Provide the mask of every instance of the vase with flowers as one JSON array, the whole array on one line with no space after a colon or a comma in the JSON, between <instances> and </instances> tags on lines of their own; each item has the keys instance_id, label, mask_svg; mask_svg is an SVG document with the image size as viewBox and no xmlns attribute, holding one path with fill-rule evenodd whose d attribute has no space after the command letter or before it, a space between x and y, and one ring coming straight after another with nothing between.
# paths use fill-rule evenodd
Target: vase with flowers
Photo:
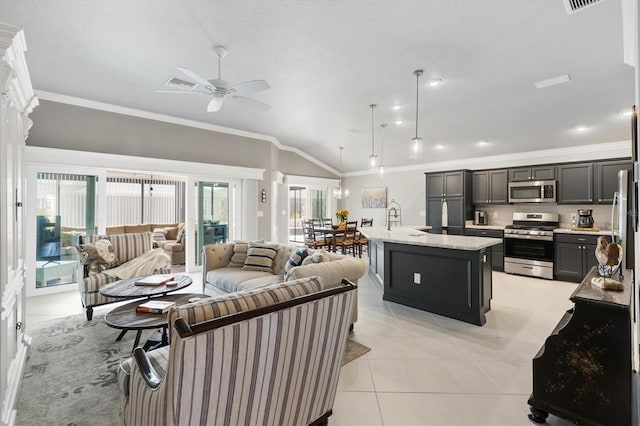
<instances>
[{"instance_id":1,"label":"vase with flowers","mask_svg":"<svg viewBox=\"0 0 640 426\"><path fill-rule=\"evenodd\" d=\"M342 210L338 210L335 214L338 221L340 227L344 227L349 215L349 211L345 209L340 209Z\"/></svg>"}]
</instances>

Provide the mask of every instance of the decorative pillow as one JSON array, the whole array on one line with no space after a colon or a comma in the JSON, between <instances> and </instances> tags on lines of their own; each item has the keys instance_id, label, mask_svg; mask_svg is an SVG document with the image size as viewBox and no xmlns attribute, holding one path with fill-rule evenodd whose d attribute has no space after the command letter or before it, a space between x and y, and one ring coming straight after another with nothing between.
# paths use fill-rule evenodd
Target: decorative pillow
<instances>
[{"instance_id":1,"label":"decorative pillow","mask_svg":"<svg viewBox=\"0 0 640 426\"><path fill-rule=\"evenodd\" d=\"M329 262L330 258L329 253L323 250L317 250L312 254L308 256L302 261L301 265L305 265L313 263Z\"/></svg>"},{"instance_id":2,"label":"decorative pillow","mask_svg":"<svg viewBox=\"0 0 640 426\"><path fill-rule=\"evenodd\" d=\"M290 257L285 266L284 276L286 277L290 269L297 266L300 266L304 260L309 254L307 248L299 248L292 252Z\"/></svg>"},{"instance_id":3,"label":"decorative pillow","mask_svg":"<svg viewBox=\"0 0 640 426\"><path fill-rule=\"evenodd\" d=\"M166 241L169 230L165 228L154 228L152 237L153 241Z\"/></svg>"},{"instance_id":4,"label":"decorative pillow","mask_svg":"<svg viewBox=\"0 0 640 426\"><path fill-rule=\"evenodd\" d=\"M111 241L107 239L98 239L94 244L96 248L97 254L107 263L111 263L116 261L116 258Z\"/></svg>"},{"instance_id":5,"label":"decorative pillow","mask_svg":"<svg viewBox=\"0 0 640 426\"><path fill-rule=\"evenodd\" d=\"M179 232L177 236L176 243L181 244L183 243L183 241L185 234L185 228L183 227Z\"/></svg>"},{"instance_id":6,"label":"decorative pillow","mask_svg":"<svg viewBox=\"0 0 640 426\"><path fill-rule=\"evenodd\" d=\"M259 243L251 241L248 246L247 257L242 269L249 270L269 272L273 273L273 260L277 254L278 248L278 244L271 244Z\"/></svg>"},{"instance_id":7,"label":"decorative pillow","mask_svg":"<svg viewBox=\"0 0 640 426\"><path fill-rule=\"evenodd\" d=\"M247 258L247 253L249 242L247 241L234 241L234 252L228 265L230 267L243 267ZM258 243L264 243L264 240L257 240L251 242Z\"/></svg>"},{"instance_id":8,"label":"decorative pillow","mask_svg":"<svg viewBox=\"0 0 640 426\"><path fill-rule=\"evenodd\" d=\"M109 268L110 264L116 261L110 241L105 239L100 239L94 244L86 244L76 245L75 248L79 255L80 261L83 265L87 265L90 274L98 273ZM108 245L104 243L100 243L100 251L106 254L108 258L113 259L108 261L101 256L98 251L97 242L107 241ZM111 251L109 254L109 247Z\"/></svg>"},{"instance_id":9,"label":"decorative pillow","mask_svg":"<svg viewBox=\"0 0 640 426\"><path fill-rule=\"evenodd\" d=\"M166 227L168 228L163 228L167 230L166 239L169 240L177 240L178 234L178 227Z\"/></svg>"}]
</instances>

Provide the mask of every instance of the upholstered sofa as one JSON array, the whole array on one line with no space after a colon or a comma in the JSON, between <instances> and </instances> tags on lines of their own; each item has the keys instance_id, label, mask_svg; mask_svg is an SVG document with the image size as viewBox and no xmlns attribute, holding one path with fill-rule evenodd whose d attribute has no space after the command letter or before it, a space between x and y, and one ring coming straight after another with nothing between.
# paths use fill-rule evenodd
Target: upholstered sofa
<instances>
[{"instance_id":1,"label":"upholstered sofa","mask_svg":"<svg viewBox=\"0 0 640 426\"><path fill-rule=\"evenodd\" d=\"M171 264L185 264L185 246L186 236L183 222L176 227L169 227L165 228L167 231L166 235L159 234L154 232L154 244L158 247L162 248L165 254L169 256ZM153 228L156 229L163 229L161 228Z\"/></svg>"},{"instance_id":2,"label":"upholstered sofa","mask_svg":"<svg viewBox=\"0 0 640 426\"><path fill-rule=\"evenodd\" d=\"M314 276L321 276L328 286L338 286L344 278L357 285L358 281L364 274L366 269L366 263L361 259L318 250L307 249L310 254L322 254L323 261L319 263L312 263L296 266L288 270L285 277L286 265L294 251L301 247L275 244L277 252L273 260L272 271L265 271L247 270L242 267L242 258L238 264L236 258L237 243L226 243L206 245L202 248L203 257L203 282L205 294L218 295L259 287L279 282ZM354 305L352 324L357 321L357 296Z\"/></svg>"},{"instance_id":3,"label":"upholstered sofa","mask_svg":"<svg viewBox=\"0 0 640 426\"><path fill-rule=\"evenodd\" d=\"M143 348L135 348L133 357L121 362L117 378L122 392L123 420L128 425L327 425L335 398L340 369L356 294L355 287L346 281L338 287L327 288L321 277L311 277L205 299L170 310L168 316L170 345L144 353Z\"/></svg>"},{"instance_id":4,"label":"upholstered sofa","mask_svg":"<svg viewBox=\"0 0 640 426\"><path fill-rule=\"evenodd\" d=\"M147 224L127 225L123 225L107 226L105 232L106 230L106 235L133 233L153 232L154 229L163 228L175 228L174 234L172 239L175 239L177 235L177 228L183 223L172 223L170 224Z\"/></svg>"},{"instance_id":5,"label":"upholstered sofa","mask_svg":"<svg viewBox=\"0 0 640 426\"><path fill-rule=\"evenodd\" d=\"M115 260L114 262L100 264L98 270L92 271L88 264L83 264L83 279L79 281L79 288L82 304L86 311L87 320L92 320L93 307L123 300L105 296L99 293L100 288L109 283L117 281L119 278L109 275L106 271L126 264L153 250L152 245L152 235L150 232L138 233L107 235L97 235L81 238L79 247L85 244L93 244L100 239L110 240ZM156 258L161 266L149 272L151 274L170 273L170 262L168 256L156 252ZM154 249L159 252L163 249Z\"/></svg>"}]
</instances>

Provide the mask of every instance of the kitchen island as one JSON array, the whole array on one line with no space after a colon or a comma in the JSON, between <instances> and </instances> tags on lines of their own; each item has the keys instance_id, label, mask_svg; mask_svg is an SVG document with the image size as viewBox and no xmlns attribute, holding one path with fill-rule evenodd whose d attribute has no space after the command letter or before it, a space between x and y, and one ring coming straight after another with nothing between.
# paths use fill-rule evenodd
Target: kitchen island
<instances>
[{"instance_id":1,"label":"kitchen island","mask_svg":"<svg viewBox=\"0 0 640 426\"><path fill-rule=\"evenodd\" d=\"M487 248L502 243L501 239L452 235L431 234L404 227L389 230L379 227L359 229L369 239L369 269L371 276L384 287L383 299L481 326L486 322L485 313L489 310L492 296L491 253Z\"/></svg>"}]
</instances>

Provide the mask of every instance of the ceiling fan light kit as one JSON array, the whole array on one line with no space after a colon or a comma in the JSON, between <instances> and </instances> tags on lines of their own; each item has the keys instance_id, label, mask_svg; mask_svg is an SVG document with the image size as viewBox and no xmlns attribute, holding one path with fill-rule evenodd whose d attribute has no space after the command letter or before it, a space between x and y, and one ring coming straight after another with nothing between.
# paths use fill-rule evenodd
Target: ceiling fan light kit
<instances>
[{"instance_id":1,"label":"ceiling fan light kit","mask_svg":"<svg viewBox=\"0 0 640 426\"><path fill-rule=\"evenodd\" d=\"M423 74L423 70L416 70L412 73L416 76L416 130L415 137L411 140L410 149L410 159L414 160L418 160L422 159L423 155L423 139L418 136L418 123L419 101L419 77Z\"/></svg>"},{"instance_id":2,"label":"ceiling fan light kit","mask_svg":"<svg viewBox=\"0 0 640 426\"><path fill-rule=\"evenodd\" d=\"M155 91L161 93L195 93L204 94L212 97L207 106L207 112L216 112L221 109L226 99L230 99L240 105L266 112L270 110L270 106L258 100L242 96L241 94L257 92L269 89L270 85L264 80L254 80L241 82L231 85L226 81L222 79L222 69L221 64L222 60L228 53L227 49L222 46L215 46L213 49L218 58L218 75L216 79L208 80L197 73L187 68L178 66L177 69L201 86L203 90L168 90L164 89Z\"/></svg>"}]
</instances>

